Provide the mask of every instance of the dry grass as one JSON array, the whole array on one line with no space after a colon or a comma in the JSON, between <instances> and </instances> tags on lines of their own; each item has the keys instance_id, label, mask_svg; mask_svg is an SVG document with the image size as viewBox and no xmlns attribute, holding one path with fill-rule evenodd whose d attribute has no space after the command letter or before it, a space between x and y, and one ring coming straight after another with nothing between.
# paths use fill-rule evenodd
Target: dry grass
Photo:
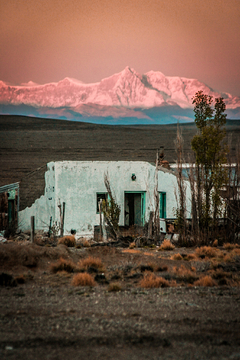
<instances>
[{"instance_id":1,"label":"dry grass","mask_svg":"<svg viewBox=\"0 0 240 360\"><path fill-rule=\"evenodd\" d=\"M217 286L217 282L214 280L213 280L211 276L208 275L201 277L199 280L195 281L193 285L195 286L199 286L208 287Z\"/></svg>"},{"instance_id":2,"label":"dry grass","mask_svg":"<svg viewBox=\"0 0 240 360\"><path fill-rule=\"evenodd\" d=\"M190 261L198 259L197 258L197 256L193 253L194 254L189 254L185 257L184 258L185 261Z\"/></svg>"},{"instance_id":3,"label":"dry grass","mask_svg":"<svg viewBox=\"0 0 240 360\"><path fill-rule=\"evenodd\" d=\"M210 258L217 257L219 253L219 251L218 250L209 246L204 246L197 248L196 251L195 250L197 256L201 258L201 257L205 257Z\"/></svg>"},{"instance_id":4,"label":"dry grass","mask_svg":"<svg viewBox=\"0 0 240 360\"><path fill-rule=\"evenodd\" d=\"M160 247L159 246L159 251L169 250L173 250L175 247L171 242L170 240L165 239Z\"/></svg>"},{"instance_id":5,"label":"dry grass","mask_svg":"<svg viewBox=\"0 0 240 360\"><path fill-rule=\"evenodd\" d=\"M121 252L125 253L138 254L142 253L140 252L142 251L135 249L125 249Z\"/></svg>"},{"instance_id":6,"label":"dry grass","mask_svg":"<svg viewBox=\"0 0 240 360\"><path fill-rule=\"evenodd\" d=\"M89 241L88 240L84 240L82 243L83 247L90 247L91 246Z\"/></svg>"},{"instance_id":7,"label":"dry grass","mask_svg":"<svg viewBox=\"0 0 240 360\"><path fill-rule=\"evenodd\" d=\"M224 249L228 251L232 250L237 248L236 244L227 243L226 242L223 246Z\"/></svg>"},{"instance_id":8,"label":"dry grass","mask_svg":"<svg viewBox=\"0 0 240 360\"><path fill-rule=\"evenodd\" d=\"M217 247L218 245L218 241L219 240L215 239L212 245L213 247Z\"/></svg>"},{"instance_id":9,"label":"dry grass","mask_svg":"<svg viewBox=\"0 0 240 360\"><path fill-rule=\"evenodd\" d=\"M227 254L223 257L223 261L226 262L233 262L236 255L235 254L231 252L232 253Z\"/></svg>"},{"instance_id":10,"label":"dry grass","mask_svg":"<svg viewBox=\"0 0 240 360\"><path fill-rule=\"evenodd\" d=\"M122 290L121 284L119 283L111 283L108 288L108 291L111 292L117 292Z\"/></svg>"},{"instance_id":11,"label":"dry grass","mask_svg":"<svg viewBox=\"0 0 240 360\"><path fill-rule=\"evenodd\" d=\"M169 287L173 287L177 286L177 284L175 280L168 281L162 277L156 276L155 274L151 273L147 273L144 277L139 283L140 287L146 288L150 288Z\"/></svg>"},{"instance_id":12,"label":"dry grass","mask_svg":"<svg viewBox=\"0 0 240 360\"><path fill-rule=\"evenodd\" d=\"M93 278L90 274L86 273L81 273L74 275L74 276L72 280L72 285L75 286L90 286L92 287L96 285L96 284Z\"/></svg>"},{"instance_id":13,"label":"dry grass","mask_svg":"<svg viewBox=\"0 0 240 360\"><path fill-rule=\"evenodd\" d=\"M133 243L130 243L129 248L130 249L134 249L136 246L135 242L131 242Z\"/></svg>"},{"instance_id":14,"label":"dry grass","mask_svg":"<svg viewBox=\"0 0 240 360\"><path fill-rule=\"evenodd\" d=\"M151 273L150 274L148 273L140 282L140 287L145 288L155 288L166 287L170 287L171 285L169 281L161 277L157 277L157 276Z\"/></svg>"},{"instance_id":15,"label":"dry grass","mask_svg":"<svg viewBox=\"0 0 240 360\"><path fill-rule=\"evenodd\" d=\"M58 240L58 244L62 244L67 246L68 247L74 247L76 245L76 241L74 236L72 235L68 235L70 236L65 236L61 238Z\"/></svg>"},{"instance_id":16,"label":"dry grass","mask_svg":"<svg viewBox=\"0 0 240 360\"><path fill-rule=\"evenodd\" d=\"M148 256L154 256L154 254L153 253L145 252L144 251L143 255Z\"/></svg>"},{"instance_id":17,"label":"dry grass","mask_svg":"<svg viewBox=\"0 0 240 360\"><path fill-rule=\"evenodd\" d=\"M53 273L56 273L60 271L65 271L69 273L74 272L74 271L76 267L74 263L70 260L66 260L62 258L61 257L58 261L52 264L51 264L50 268Z\"/></svg>"},{"instance_id":18,"label":"dry grass","mask_svg":"<svg viewBox=\"0 0 240 360\"><path fill-rule=\"evenodd\" d=\"M173 255L169 258L172 260L183 260L183 257L178 253Z\"/></svg>"},{"instance_id":19,"label":"dry grass","mask_svg":"<svg viewBox=\"0 0 240 360\"><path fill-rule=\"evenodd\" d=\"M87 258L79 261L77 266L79 271L84 270L88 270L89 268L93 268L98 271L102 272L105 271L105 268L103 264L101 259L99 258L91 257L91 256Z\"/></svg>"},{"instance_id":20,"label":"dry grass","mask_svg":"<svg viewBox=\"0 0 240 360\"><path fill-rule=\"evenodd\" d=\"M178 279L179 280L193 284L192 283L198 278L196 272L195 274L196 269L193 267L190 268L192 269L188 269L183 265L179 266L181 267L175 267L174 266L173 271Z\"/></svg>"}]
</instances>

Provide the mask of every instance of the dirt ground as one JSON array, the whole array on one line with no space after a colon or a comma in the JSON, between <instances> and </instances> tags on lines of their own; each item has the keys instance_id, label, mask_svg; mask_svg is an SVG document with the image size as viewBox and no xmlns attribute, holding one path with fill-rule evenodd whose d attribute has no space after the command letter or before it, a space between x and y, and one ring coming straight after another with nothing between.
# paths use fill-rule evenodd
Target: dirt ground
<instances>
[{"instance_id":1,"label":"dirt ground","mask_svg":"<svg viewBox=\"0 0 240 360\"><path fill-rule=\"evenodd\" d=\"M22 179L29 173L35 170L51 161L61 161L65 160L80 161L92 160L107 161L146 161L155 163L156 157L156 151L160 146L164 146L165 150L165 159L171 163L175 163L176 155L174 141L176 137L177 129L177 124L163 125L110 126L60 120L44 119L10 115L0 115L0 167L1 171L0 182L0 186L16 182ZM196 127L194 123L180 124L184 141L184 151L187 158L191 148L191 139L196 133ZM240 120L228 121L226 128L231 141L232 154L234 154L240 135Z\"/></svg>"},{"instance_id":2,"label":"dirt ground","mask_svg":"<svg viewBox=\"0 0 240 360\"><path fill-rule=\"evenodd\" d=\"M172 250L159 251L158 247L132 248L116 248L112 246L78 247L55 246L31 244L27 241L17 242L8 241L0 245L0 309L0 359L7 359L161 359L240 359L240 247L196 248L176 248ZM95 280L95 286L72 286L74 276L88 272ZM142 281L152 277L165 279L158 288L145 288ZM53 266L62 262L72 263L72 269L64 271L53 272ZM97 259L99 267L92 265L84 270L81 267L86 259ZM211 278L212 286L199 286L198 281L206 277Z\"/></svg>"}]
</instances>

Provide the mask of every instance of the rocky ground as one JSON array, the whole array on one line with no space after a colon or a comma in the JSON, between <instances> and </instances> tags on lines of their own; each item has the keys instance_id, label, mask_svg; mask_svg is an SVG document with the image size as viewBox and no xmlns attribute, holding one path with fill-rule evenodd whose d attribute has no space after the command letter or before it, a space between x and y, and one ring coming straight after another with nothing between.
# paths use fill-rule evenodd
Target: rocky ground
<instances>
[{"instance_id":1,"label":"rocky ground","mask_svg":"<svg viewBox=\"0 0 240 360\"><path fill-rule=\"evenodd\" d=\"M121 248L110 246L90 246L81 242L70 248L64 245L46 244L37 245L24 241L8 241L0 244L0 341L0 359L7 359L180 359L240 359L240 250L238 246L190 248L176 248L169 250L148 247L138 248ZM76 275L88 273L95 281L94 286L73 286L73 280ZM156 288L150 288L156 279L162 279ZM58 265L65 263L70 266L63 271Z\"/></svg>"}]
</instances>

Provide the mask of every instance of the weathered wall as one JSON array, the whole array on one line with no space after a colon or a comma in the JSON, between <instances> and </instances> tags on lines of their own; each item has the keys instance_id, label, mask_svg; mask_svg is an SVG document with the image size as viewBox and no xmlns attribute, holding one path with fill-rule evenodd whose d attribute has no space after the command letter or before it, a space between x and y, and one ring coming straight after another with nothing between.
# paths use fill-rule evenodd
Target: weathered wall
<instances>
[{"instance_id":1,"label":"weathered wall","mask_svg":"<svg viewBox=\"0 0 240 360\"><path fill-rule=\"evenodd\" d=\"M146 202L145 220L148 220L150 211L154 210L154 202L153 197L154 189L155 167L148 162L124 161L115 162L99 161L85 161L81 162L73 161L65 161L61 162L53 162L48 164L48 170L45 175L46 186L45 187L45 195L36 201L31 207L20 212L20 219L24 229L30 226L30 216L35 214L36 220L36 229L43 229L49 224L50 216L52 216L54 221L60 221L58 204L65 202L66 206L65 211L65 233L69 233L74 228L78 234L89 236L93 235L94 225L99 225L99 215L96 211L96 193L101 192L106 192L104 181L104 174L108 173L111 187L114 194L115 194L117 203L121 206L120 225L124 225L124 192L128 191L137 192L145 192ZM175 218L173 208L177 207L174 190L177 186L175 175L170 171L163 169L158 172L159 177L158 184L158 190L166 192L167 200L166 218ZM136 175L136 181L131 180L132 174Z\"/></svg>"},{"instance_id":2,"label":"weathered wall","mask_svg":"<svg viewBox=\"0 0 240 360\"><path fill-rule=\"evenodd\" d=\"M28 174L27 174L21 179L20 186L20 210L22 210L26 208L27 207L31 207L31 206L35 201L37 199L42 195L44 195L45 185L45 174L47 170L47 166L45 165L41 167L40 167L32 172Z\"/></svg>"},{"instance_id":3,"label":"weathered wall","mask_svg":"<svg viewBox=\"0 0 240 360\"><path fill-rule=\"evenodd\" d=\"M19 227L23 230L29 230L31 227L31 221L30 223L31 216L35 216L35 228L38 230L48 230L51 215L53 221L58 221L59 219L55 219L54 215L55 211L55 172L54 163L48 163L47 166L47 170L45 173L45 181L44 194L32 203L32 205L19 212ZM21 192L21 186L20 188L20 197L24 197L23 192ZM31 186L29 190L31 192Z\"/></svg>"}]
</instances>

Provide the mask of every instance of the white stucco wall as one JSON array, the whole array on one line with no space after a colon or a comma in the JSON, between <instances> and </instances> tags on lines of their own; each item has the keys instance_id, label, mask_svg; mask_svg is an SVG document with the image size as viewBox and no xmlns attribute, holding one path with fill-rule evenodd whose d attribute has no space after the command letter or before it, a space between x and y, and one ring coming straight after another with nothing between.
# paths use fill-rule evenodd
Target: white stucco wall
<instances>
[{"instance_id":1,"label":"white stucco wall","mask_svg":"<svg viewBox=\"0 0 240 360\"><path fill-rule=\"evenodd\" d=\"M19 227L23 230L30 230L31 226L31 216L35 216L35 230L48 230L50 221L50 217L52 216L52 221L59 221L59 215L56 219L55 217L55 168L54 163L48 163L47 166L47 170L45 174L45 194L43 195L32 204L32 206L25 209L19 212Z\"/></svg>"},{"instance_id":2,"label":"white stucco wall","mask_svg":"<svg viewBox=\"0 0 240 360\"><path fill-rule=\"evenodd\" d=\"M146 207L145 220L147 221L149 217L149 212L154 209L154 202L153 198L155 177L155 167L148 162L125 161L114 162L112 161L84 161L80 162L74 161L63 161L61 162L52 162L48 164L48 169L45 175L46 186L45 189L45 195L35 201L31 208L28 208L20 212L20 221L23 229L30 228L30 218L33 214L36 219L36 229L46 229L46 224L49 225L51 215L54 221L60 220L58 204L65 202L65 222L64 229L65 233L69 233L71 229L75 229L78 235L91 236L93 235L94 226L99 224L99 214L96 213L96 194L102 192L106 192L104 181L104 174L108 172L111 188L116 197L117 203L121 206L120 225L124 225L124 192L145 192ZM173 208L177 207L174 189L177 188L176 176L170 171L164 169L158 171L158 190L166 193L166 218L174 218L174 212ZM136 181L131 180L132 174L136 175Z\"/></svg>"}]
</instances>

